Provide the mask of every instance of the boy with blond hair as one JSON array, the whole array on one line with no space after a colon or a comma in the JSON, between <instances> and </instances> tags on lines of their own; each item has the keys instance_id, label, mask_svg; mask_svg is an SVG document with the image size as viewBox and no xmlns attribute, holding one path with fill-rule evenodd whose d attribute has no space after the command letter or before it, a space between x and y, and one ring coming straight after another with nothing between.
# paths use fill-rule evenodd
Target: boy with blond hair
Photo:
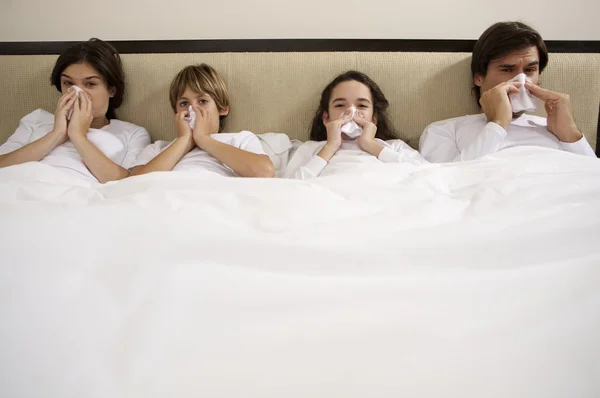
<instances>
[{"instance_id":1,"label":"boy with blond hair","mask_svg":"<svg viewBox=\"0 0 600 398\"><path fill-rule=\"evenodd\" d=\"M158 141L145 148L139 156L131 169L131 176L158 171L189 171L210 172L229 177L274 177L274 166L263 150L260 141L253 133L246 131L235 133L221 133L224 121L230 111L230 102L226 85L215 69L205 64L187 66L177 74L170 86L170 102L175 114L177 137L173 142Z\"/></svg>"}]
</instances>

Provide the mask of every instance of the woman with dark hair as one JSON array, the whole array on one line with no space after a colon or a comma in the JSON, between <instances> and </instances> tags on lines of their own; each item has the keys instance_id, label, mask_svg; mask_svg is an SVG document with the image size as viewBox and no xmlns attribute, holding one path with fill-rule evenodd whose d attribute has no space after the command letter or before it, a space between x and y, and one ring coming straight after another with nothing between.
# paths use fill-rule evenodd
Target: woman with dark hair
<instances>
[{"instance_id":1,"label":"woman with dark hair","mask_svg":"<svg viewBox=\"0 0 600 398\"><path fill-rule=\"evenodd\" d=\"M142 149L150 143L149 133L142 127L116 119L116 110L122 103L125 89L124 74L119 53L109 44L95 38L68 48L57 60L51 75L51 83L62 95L58 101L54 115L39 108L23 118L17 130L0 148L0 168L32 161L40 161L93 182L106 182L121 179L129 175L128 169Z\"/></svg>"},{"instance_id":2,"label":"woman with dark hair","mask_svg":"<svg viewBox=\"0 0 600 398\"><path fill-rule=\"evenodd\" d=\"M359 164L370 162L377 162L422 164L426 162L419 153L397 138L396 132L387 115L388 101L376 83L363 73L355 71L348 71L336 77L323 91L318 108L311 125L310 140L302 145L294 154L288 165L286 173L286 178L304 179L342 173ZM344 132L344 126L353 121L359 133Z\"/></svg>"}]
</instances>

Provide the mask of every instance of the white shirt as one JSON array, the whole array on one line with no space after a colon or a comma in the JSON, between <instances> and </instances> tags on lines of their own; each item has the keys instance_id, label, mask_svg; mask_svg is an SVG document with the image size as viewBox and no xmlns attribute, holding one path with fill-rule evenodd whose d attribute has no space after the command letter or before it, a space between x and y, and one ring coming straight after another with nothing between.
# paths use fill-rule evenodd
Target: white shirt
<instances>
[{"instance_id":1,"label":"white shirt","mask_svg":"<svg viewBox=\"0 0 600 398\"><path fill-rule=\"evenodd\" d=\"M567 143L559 141L557 137L548 131L546 118L525 114L513 120L506 130L496 123L488 122L485 114L479 114L455 118L433 123L426 128L420 139L420 152L424 158L431 162L447 162L476 159L482 156L515 146L537 146L561 150L587 156L595 157L594 151L584 137L574 143Z\"/></svg>"},{"instance_id":2,"label":"white shirt","mask_svg":"<svg viewBox=\"0 0 600 398\"><path fill-rule=\"evenodd\" d=\"M118 165L127 168L133 163L139 154L151 141L148 132L144 128L128 122L112 119L109 124L99 129L89 129L87 137L101 152ZM46 135L53 129L54 121L54 114L38 109L22 118L18 128L0 148L0 154L10 153ZM48 153L40 162L54 166L74 176L80 177L92 182L99 182L88 169L71 141L68 140Z\"/></svg>"},{"instance_id":3,"label":"white shirt","mask_svg":"<svg viewBox=\"0 0 600 398\"><path fill-rule=\"evenodd\" d=\"M409 163L415 165L427 163L419 153L401 140L384 141L376 138L376 141L384 146L378 158L362 150L356 140L343 140L341 146L328 162L316 155L325 145L327 141L308 141L300 146L295 153L289 163L285 174L286 178L303 179L313 178L319 176L337 175L348 171L360 164L369 163Z\"/></svg>"},{"instance_id":4,"label":"white shirt","mask_svg":"<svg viewBox=\"0 0 600 398\"><path fill-rule=\"evenodd\" d=\"M215 158L207 152L196 147L184 156L174 167L172 171L183 171L210 172L229 177L237 176L230 168ZM257 136L248 131L243 131L238 133L228 133L212 134L211 137L220 142L255 154L266 155ZM142 151L137 159L131 167L147 164L159 154L170 146L173 142L163 141L158 141L148 146Z\"/></svg>"}]
</instances>

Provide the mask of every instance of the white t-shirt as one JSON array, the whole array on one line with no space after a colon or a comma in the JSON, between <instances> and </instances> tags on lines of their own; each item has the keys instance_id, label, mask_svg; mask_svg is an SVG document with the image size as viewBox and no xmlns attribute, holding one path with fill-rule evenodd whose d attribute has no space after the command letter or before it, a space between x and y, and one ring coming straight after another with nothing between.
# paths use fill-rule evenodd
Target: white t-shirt
<instances>
[{"instance_id":1,"label":"white t-shirt","mask_svg":"<svg viewBox=\"0 0 600 398\"><path fill-rule=\"evenodd\" d=\"M126 168L136 159L138 155L151 141L148 132L144 128L128 122L112 119L109 124L99 129L89 129L87 137L98 149L116 164ZM0 148L0 154L10 153L46 135L53 129L54 115L42 109L38 109L22 118L18 128ZM72 175L83 178L91 182L99 182L86 166L73 144L68 140L48 153L40 162L54 166Z\"/></svg>"},{"instance_id":2,"label":"white t-shirt","mask_svg":"<svg viewBox=\"0 0 600 398\"><path fill-rule=\"evenodd\" d=\"M185 155L174 167L172 171L183 171L210 172L229 177L237 176L231 169L221 162L205 151L196 147ZM212 134L211 137L220 142L255 154L266 155L259 140L256 135L248 131L244 131L237 133L228 133ZM173 143L165 141L158 141L148 146L142 151L137 159L131 167L147 164L149 162Z\"/></svg>"},{"instance_id":3,"label":"white t-shirt","mask_svg":"<svg viewBox=\"0 0 600 398\"><path fill-rule=\"evenodd\" d=\"M508 148L518 146L538 146L566 151L581 155L595 157L594 151L584 137L574 143L567 143L559 141L557 137L548 131L546 118L525 114L513 120L506 130L496 123L488 122L485 114L479 114L455 118L433 123L425 129L420 139L420 152L424 158L431 162L449 162L473 159Z\"/></svg>"},{"instance_id":4,"label":"white t-shirt","mask_svg":"<svg viewBox=\"0 0 600 398\"><path fill-rule=\"evenodd\" d=\"M337 175L346 172L356 166L365 163L406 163L417 165L428 163L419 153L401 140L384 141L376 138L376 141L385 147L377 158L361 149L356 140L343 140L341 146L328 162L316 155L325 145L327 141L307 141L297 149L289 163L285 174L286 178L303 179L313 178L319 176Z\"/></svg>"}]
</instances>

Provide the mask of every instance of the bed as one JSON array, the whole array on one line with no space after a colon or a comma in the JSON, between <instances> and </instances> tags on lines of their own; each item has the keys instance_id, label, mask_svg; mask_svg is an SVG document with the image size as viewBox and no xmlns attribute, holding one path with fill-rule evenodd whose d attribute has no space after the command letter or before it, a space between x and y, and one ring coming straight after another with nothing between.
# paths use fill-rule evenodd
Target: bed
<instances>
[{"instance_id":1,"label":"bed","mask_svg":"<svg viewBox=\"0 0 600 398\"><path fill-rule=\"evenodd\" d=\"M0 170L0 219L2 224L0 282L0 394L4 397L361 397L599 397L600 391L600 160L542 148L511 148L470 162L416 166L403 164L364 165L345 175L299 181L280 179L229 179L190 173L154 173L102 185L72 180L50 167L36 162ZM146 127L155 140L173 138L166 86L179 68L193 62L208 62L224 74L234 99L227 130L249 129L257 133L284 133L294 140L306 140L308 124L321 88L338 72L359 68L379 82L392 104L392 119L406 141L415 146L425 125L436 120L478 111L470 91L468 52L367 52L124 54L129 92L120 117ZM0 83L5 93L27 93L22 100L0 102L0 131L3 141L14 130L21 116L36 108L52 109L57 97L47 82L55 55L0 55ZM542 77L544 86L571 94L578 124L594 148L597 143L600 54L555 53ZM284 153L275 149L271 154L277 162Z\"/></svg>"}]
</instances>

